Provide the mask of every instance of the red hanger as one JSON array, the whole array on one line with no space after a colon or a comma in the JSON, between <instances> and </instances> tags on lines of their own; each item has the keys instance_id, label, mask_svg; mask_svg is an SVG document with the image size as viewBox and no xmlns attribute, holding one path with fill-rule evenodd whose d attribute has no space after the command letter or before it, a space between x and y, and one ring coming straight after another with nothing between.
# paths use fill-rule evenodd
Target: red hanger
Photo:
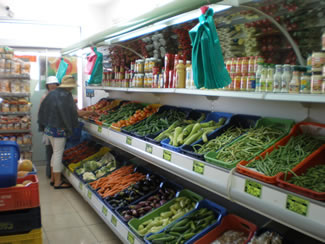
<instances>
[{"instance_id":1,"label":"red hanger","mask_svg":"<svg viewBox=\"0 0 325 244\"><path fill-rule=\"evenodd\" d=\"M200 9L203 15L204 13L205 15L206 11L210 8L207 6L202 6Z\"/></svg>"}]
</instances>

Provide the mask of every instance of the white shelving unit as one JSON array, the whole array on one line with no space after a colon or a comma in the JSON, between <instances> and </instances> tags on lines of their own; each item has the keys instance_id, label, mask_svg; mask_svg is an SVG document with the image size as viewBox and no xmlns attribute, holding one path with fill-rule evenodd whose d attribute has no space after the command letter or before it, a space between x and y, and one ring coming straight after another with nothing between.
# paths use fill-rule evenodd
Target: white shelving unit
<instances>
[{"instance_id":1,"label":"white shelving unit","mask_svg":"<svg viewBox=\"0 0 325 244\"><path fill-rule=\"evenodd\" d=\"M232 91L228 91L200 89L186 89L164 88L119 88L115 87L95 86L88 86L87 89L110 91L114 91L136 93L148 93L169 94L171 95L175 94L179 94L199 96L225 97L236 98L253 99L262 100L285 101L295 102L312 103L325 103L325 94L300 94L278 93L249 92Z\"/></svg>"},{"instance_id":2,"label":"white shelving unit","mask_svg":"<svg viewBox=\"0 0 325 244\"><path fill-rule=\"evenodd\" d=\"M86 131L98 138L165 170L181 177L195 184L258 213L292 228L321 241L325 241L325 203L311 199L253 179L204 162L164 148L125 134L84 121ZM305 208L306 215L300 214L287 209L288 199L293 196L303 203L297 203L297 207ZM258 187L259 198L245 191L245 183L256 182ZM201 170L194 169L194 165L198 166Z\"/></svg>"},{"instance_id":3,"label":"white shelving unit","mask_svg":"<svg viewBox=\"0 0 325 244\"><path fill-rule=\"evenodd\" d=\"M130 244L140 244L145 242L140 239L121 221L117 217L114 212L107 208L103 202L99 199L97 195L93 194L93 193L79 178L73 175L66 167L63 172L64 175L69 181L76 190L103 220L119 238L123 243Z\"/></svg>"}]
</instances>

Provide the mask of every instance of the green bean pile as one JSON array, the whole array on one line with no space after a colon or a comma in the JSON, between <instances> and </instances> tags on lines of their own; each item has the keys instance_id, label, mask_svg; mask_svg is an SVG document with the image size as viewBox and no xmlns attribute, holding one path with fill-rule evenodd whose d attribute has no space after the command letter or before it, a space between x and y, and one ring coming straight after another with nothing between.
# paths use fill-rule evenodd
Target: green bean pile
<instances>
[{"instance_id":1,"label":"green bean pile","mask_svg":"<svg viewBox=\"0 0 325 244\"><path fill-rule=\"evenodd\" d=\"M253 161L246 166L250 168L253 168L267 176L274 176L281 172L285 172L289 171L293 168L315 150L322 145L322 141L305 134L300 135L291 137L287 144L284 146L280 146L275 150L268 154L263 158L258 159Z\"/></svg>"},{"instance_id":2,"label":"green bean pile","mask_svg":"<svg viewBox=\"0 0 325 244\"><path fill-rule=\"evenodd\" d=\"M158 113L154 114L148 118L134 125L129 126L123 129L127 130L126 131L135 133L141 136L145 136L148 135L155 134L163 130L165 130L174 122L179 120L180 121L184 120L186 116L187 115L183 112L179 111L179 110L172 109L170 110L166 110L161 113Z\"/></svg>"},{"instance_id":3,"label":"green bean pile","mask_svg":"<svg viewBox=\"0 0 325 244\"><path fill-rule=\"evenodd\" d=\"M203 144L197 144L193 146L193 150L198 154L204 154L210 151L216 151L222 147L223 146L237 138L239 136L245 133L248 129L244 129L239 127L230 127L219 136Z\"/></svg>"},{"instance_id":4,"label":"green bean pile","mask_svg":"<svg viewBox=\"0 0 325 244\"><path fill-rule=\"evenodd\" d=\"M299 176L297 175L293 176L288 182L304 188L305 188L318 192L325 192L325 164L321 165L318 165L314 167L308 169L307 172Z\"/></svg>"},{"instance_id":5,"label":"green bean pile","mask_svg":"<svg viewBox=\"0 0 325 244\"><path fill-rule=\"evenodd\" d=\"M242 160L248 160L260 152L264 150L267 145L284 134L282 130L276 128L268 127L260 127L258 128L253 128L249 129L247 133L242 136L239 140L228 146L226 146L219 150L216 154L216 159L222 161L226 163L231 163Z\"/></svg>"},{"instance_id":6,"label":"green bean pile","mask_svg":"<svg viewBox=\"0 0 325 244\"><path fill-rule=\"evenodd\" d=\"M139 103L129 103L125 105L120 107L119 109L109 112L110 113L106 115L102 115L99 120L104 122L105 124L110 125L113 123L117 122L120 120L127 119L131 116L139 109L141 109L145 107L145 106Z\"/></svg>"}]
</instances>

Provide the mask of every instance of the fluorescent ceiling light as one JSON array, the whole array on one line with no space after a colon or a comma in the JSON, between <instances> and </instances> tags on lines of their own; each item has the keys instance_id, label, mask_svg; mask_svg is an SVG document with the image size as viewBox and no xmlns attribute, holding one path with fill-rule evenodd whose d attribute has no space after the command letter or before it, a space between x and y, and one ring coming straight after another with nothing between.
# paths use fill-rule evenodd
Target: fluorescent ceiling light
<instances>
[{"instance_id":1,"label":"fluorescent ceiling light","mask_svg":"<svg viewBox=\"0 0 325 244\"><path fill-rule=\"evenodd\" d=\"M164 20L140 29L120 36L108 39L104 41L106 44L110 44L118 42L125 41L131 39L160 30L165 28L165 27L179 24L184 23L191 20L198 19L201 14L202 14L200 9L197 9L192 11ZM213 9L214 13L223 11L228 9L232 7L229 5L224 5L212 4L208 6Z\"/></svg>"}]
</instances>

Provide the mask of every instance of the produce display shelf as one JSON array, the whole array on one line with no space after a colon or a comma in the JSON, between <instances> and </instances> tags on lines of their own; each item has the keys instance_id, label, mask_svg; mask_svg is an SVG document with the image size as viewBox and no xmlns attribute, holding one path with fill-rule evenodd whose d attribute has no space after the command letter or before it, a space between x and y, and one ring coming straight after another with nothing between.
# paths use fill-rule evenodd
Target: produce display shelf
<instances>
[{"instance_id":1,"label":"produce display shelf","mask_svg":"<svg viewBox=\"0 0 325 244\"><path fill-rule=\"evenodd\" d=\"M25 129L27 130L0 130L0 134L4 134L19 133L27 133L32 131L29 129Z\"/></svg>"},{"instance_id":2,"label":"produce display shelf","mask_svg":"<svg viewBox=\"0 0 325 244\"><path fill-rule=\"evenodd\" d=\"M0 112L0 115L15 115L20 116L29 115L30 114L30 110L29 112Z\"/></svg>"},{"instance_id":3,"label":"produce display shelf","mask_svg":"<svg viewBox=\"0 0 325 244\"><path fill-rule=\"evenodd\" d=\"M0 79L30 79L30 78L29 74L0 74Z\"/></svg>"},{"instance_id":4,"label":"produce display shelf","mask_svg":"<svg viewBox=\"0 0 325 244\"><path fill-rule=\"evenodd\" d=\"M103 127L85 121L84 129L97 138L113 145L165 170L181 177L186 180L191 179L191 182L212 192L235 202L262 215L274 220L321 241L325 242L325 203L318 201L309 198L254 179L210 164L170 150L161 147L131 136Z\"/></svg>"},{"instance_id":5,"label":"produce display shelf","mask_svg":"<svg viewBox=\"0 0 325 244\"><path fill-rule=\"evenodd\" d=\"M30 95L30 93L12 93L4 92L0 92L0 97L3 97L1 98L6 97L29 97Z\"/></svg>"},{"instance_id":6,"label":"produce display shelf","mask_svg":"<svg viewBox=\"0 0 325 244\"><path fill-rule=\"evenodd\" d=\"M123 243L128 244L141 244L145 242L140 239L131 231L129 227L120 220L115 213L108 208L99 198L96 194L95 194L76 176L70 172L68 168L64 168L63 173L66 178L76 190L102 219L106 224L117 236Z\"/></svg>"},{"instance_id":7,"label":"produce display shelf","mask_svg":"<svg viewBox=\"0 0 325 244\"><path fill-rule=\"evenodd\" d=\"M152 93L173 94L181 94L201 96L229 97L236 98L253 99L262 100L285 101L297 102L312 103L325 103L325 94L300 94L278 93L252 92L234 91L213 90L201 89L185 89L181 88L177 89L173 88L123 88L100 86L88 86L87 89L102 90L109 91L132 92Z\"/></svg>"}]
</instances>

